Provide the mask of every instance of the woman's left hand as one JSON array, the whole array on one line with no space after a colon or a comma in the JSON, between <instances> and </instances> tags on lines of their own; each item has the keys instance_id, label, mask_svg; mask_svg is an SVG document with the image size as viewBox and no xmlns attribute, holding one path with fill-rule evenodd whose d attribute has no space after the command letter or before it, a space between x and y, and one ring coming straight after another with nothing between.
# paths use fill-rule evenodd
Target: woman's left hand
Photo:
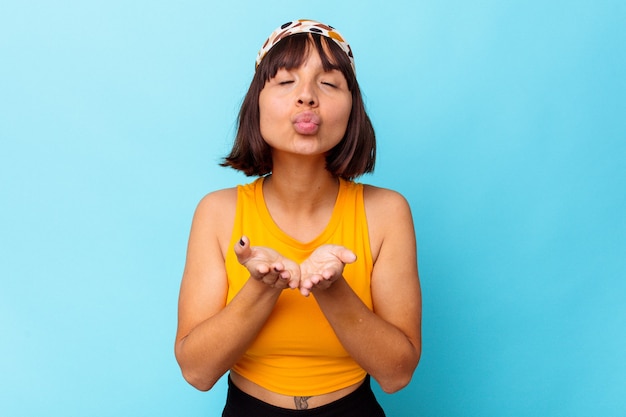
<instances>
[{"instance_id":1,"label":"woman's left hand","mask_svg":"<svg viewBox=\"0 0 626 417\"><path fill-rule=\"evenodd\" d=\"M356 262L356 255L350 250L342 246L329 244L321 246L314 251L309 258L304 261L300 266L301 273L300 290L301 294L305 296L309 295L313 289L317 289L324 290L329 288L333 282L342 276L343 271L345 264Z\"/></svg>"}]
</instances>

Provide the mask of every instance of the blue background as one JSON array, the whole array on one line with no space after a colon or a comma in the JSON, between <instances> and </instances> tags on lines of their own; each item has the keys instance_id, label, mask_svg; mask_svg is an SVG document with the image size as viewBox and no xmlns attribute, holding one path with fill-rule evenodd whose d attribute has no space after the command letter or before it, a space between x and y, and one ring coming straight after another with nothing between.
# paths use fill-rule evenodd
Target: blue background
<instances>
[{"instance_id":1,"label":"blue background","mask_svg":"<svg viewBox=\"0 0 626 417\"><path fill-rule=\"evenodd\" d=\"M0 13L0 416L219 416L225 396L224 381L207 394L193 390L181 377L173 355L177 296L191 217L197 201L208 191L249 181L246 177L216 165L232 143L237 110L251 78L257 50L276 25L302 16L335 25L347 38L355 52L358 75L379 140L377 172L361 181L400 190L413 206L418 242L424 303L423 358L410 386L391 396L375 388L389 416L626 416L626 27L626 7L624 1L358 1L276 2L138 1L2 1Z\"/></svg>"}]
</instances>

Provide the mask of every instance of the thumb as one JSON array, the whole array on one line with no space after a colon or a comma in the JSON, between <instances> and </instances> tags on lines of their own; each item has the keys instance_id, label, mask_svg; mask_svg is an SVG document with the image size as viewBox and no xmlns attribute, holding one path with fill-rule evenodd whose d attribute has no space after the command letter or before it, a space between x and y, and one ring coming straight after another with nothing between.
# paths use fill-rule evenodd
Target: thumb
<instances>
[{"instance_id":1,"label":"thumb","mask_svg":"<svg viewBox=\"0 0 626 417\"><path fill-rule=\"evenodd\" d=\"M341 262L345 264L349 264L355 262L357 258L357 256L350 250L344 247L339 246L335 252L335 254Z\"/></svg>"},{"instance_id":2,"label":"thumb","mask_svg":"<svg viewBox=\"0 0 626 417\"><path fill-rule=\"evenodd\" d=\"M249 238L243 235L240 240L235 244L234 249L236 255L239 262L243 264L248 260L252 252L250 244Z\"/></svg>"}]
</instances>

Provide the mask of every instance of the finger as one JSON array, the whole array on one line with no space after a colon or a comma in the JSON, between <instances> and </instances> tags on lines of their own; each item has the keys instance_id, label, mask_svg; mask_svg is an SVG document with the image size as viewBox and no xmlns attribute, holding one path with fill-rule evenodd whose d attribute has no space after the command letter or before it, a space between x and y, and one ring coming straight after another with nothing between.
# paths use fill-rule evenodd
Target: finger
<instances>
[{"instance_id":1,"label":"finger","mask_svg":"<svg viewBox=\"0 0 626 417\"><path fill-rule=\"evenodd\" d=\"M300 287L300 282L299 278L290 277L289 282L289 284L288 284L291 289L295 289Z\"/></svg>"},{"instance_id":2,"label":"finger","mask_svg":"<svg viewBox=\"0 0 626 417\"><path fill-rule=\"evenodd\" d=\"M315 274L310 277L311 287L311 288L316 285L320 283L321 280L322 282L323 276L318 274Z\"/></svg>"},{"instance_id":3,"label":"finger","mask_svg":"<svg viewBox=\"0 0 626 417\"><path fill-rule=\"evenodd\" d=\"M289 283L289 287L293 289L299 288L301 285L301 280L299 270L295 274L293 273L291 274Z\"/></svg>"},{"instance_id":4,"label":"finger","mask_svg":"<svg viewBox=\"0 0 626 417\"><path fill-rule=\"evenodd\" d=\"M289 278L279 275L279 276L275 284L275 288L283 289L290 288L290 282Z\"/></svg>"},{"instance_id":5,"label":"finger","mask_svg":"<svg viewBox=\"0 0 626 417\"><path fill-rule=\"evenodd\" d=\"M291 278L290 273L288 270L277 267L274 267L274 271L278 274L278 278L277 281L280 281L282 285L283 284L284 284L283 288L284 288L289 285L290 279Z\"/></svg>"},{"instance_id":6,"label":"finger","mask_svg":"<svg viewBox=\"0 0 626 417\"><path fill-rule=\"evenodd\" d=\"M252 253L249 239L245 236L242 236L238 243L235 244L234 249L236 255L239 262L243 264L249 259Z\"/></svg>"},{"instance_id":7,"label":"finger","mask_svg":"<svg viewBox=\"0 0 626 417\"><path fill-rule=\"evenodd\" d=\"M264 277L262 279L263 282L269 285L274 285L277 281L278 280L280 275L280 271L274 266L270 267L266 265L263 264L262 266L259 266L259 268L264 267L262 268L266 270Z\"/></svg>"},{"instance_id":8,"label":"finger","mask_svg":"<svg viewBox=\"0 0 626 417\"><path fill-rule=\"evenodd\" d=\"M263 264L258 264L260 265L257 265L256 269L259 275L263 275L266 276L269 274L270 270L270 269L267 265Z\"/></svg>"},{"instance_id":9,"label":"finger","mask_svg":"<svg viewBox=\"0 0 626 417\"><path fill-rule=\"evenodd\" d=\"M335 251L335 255L339 258L341 262L345 264L349 264L355 262L357 258L357 256L350 250L344 247L338 247L336 253Z\"/></svg>"},{"instance_id":10,"label":"finger","mask_svg":"<svg viewBox=\"0 0 626 417\"><path fill-rule=\"evenodd\" d=\"M302 295L307 296L311 293L312 289L318 284L319 280L319 275L312 275L307 278L302 280L301 280L299 288Z\"/></svg>"},{"instance_id":11,"label":"finger","mask_svg":"<svg viewBox=\"0 0 626 417\"><path fill-rule=\"evenodd\" d=\"M268 285L273 288L276 284L276 281L277 280L269 278L266 274L261 281L263 284Z\"/></svg>"},{"instance_id":12,"label":"finger","mask_svg":"<svg viewBox=\"0 0 626 417\"><path fill-rule=\"evenodd\" d=\"M276 262L272 264L272 267L273 271L279 274L286 270L285 269L284 265L280 262Z\"/></svg>"},{"instance_id":13,"label":"finger","mask_svg":"<svg viewBox=\"0 0 626 417\"><path fill-rule=\"evenodd\" d=\"M325 269L327 270L322 271L321 275L321 279L324 280L330 280L332 277L333 279L334 274L333 270L329 269ZM319 284L319 281L318 282Z\"/></svg>"},{"instance_id":14,"label":"finger","mask_svg":"<svg viewBox=\"0 0 626 417\"><path fill-rule=\"evenodd\" d=\"M278 278L274 280L268 279L263 278L262 282L272 288L276 289L283 290L289 287L289 280L280 277L276 277Z\"/></svg>"},{"instance_id":15,"label":"finger","mask_svg":"<svg viewBox=\"0 0 626 417\"><path fill-rule=\"evenodd\" d=\"M314 285L311 281L310 279L304 279L300 281L300 285L299 286L300 290L303 295L308 295L308 294ZM304 293L306 292L307 294Z\"/></svg>"},{"instance_id":16,"label":"finger","mask_svg":"<svg viewBox=\"0 0 626 417\"><path fill-rule=\"evenodd\" d=\"M272 287L276 284L277 280L277 277L272 274L265 274L261 280L265 285L272 286Z\"/></svg>"},{"instance_id":17,"label":"finger","mask_svg":"<svg viewBox=\"0 0 626 417\"><path fill-rule=\"evenodd\" d=\"M299 288L300 284L300 280L301 274L300 265L290 260L286 259L285 258L284 263L285 269L280 273L281 278L287 278L289 282L288 284L291 289Z\"/></svg>"},{"instance_id":18,"label":"finger","mask_svg":"<svg viewBox=\"0 0 626 417\"><path fill-rule=\"evenodd\" d=\"M328 289L331 285L331 282L329 281L322 281L317 284L316 284L314 288L318 290L324 290ZM312 289L311 291L313 291Z\"/></svg>"}]
</instances>

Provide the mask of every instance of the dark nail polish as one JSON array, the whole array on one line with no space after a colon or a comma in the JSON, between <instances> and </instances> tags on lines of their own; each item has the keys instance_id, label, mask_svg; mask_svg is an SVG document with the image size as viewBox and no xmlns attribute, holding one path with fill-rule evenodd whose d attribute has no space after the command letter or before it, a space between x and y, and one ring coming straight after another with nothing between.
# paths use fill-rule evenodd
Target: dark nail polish
<instances>
[{"instance_id":1,"label":"dark nail polish","mask_svg":"<svg viewBox=\"0 0 626 417\"><path fill-rule=\"evenodd\" d=\"M239 244L242 246L246 245L245 244L243 240L244 239L240 239Z\"/></svg>"}]
</instances>

